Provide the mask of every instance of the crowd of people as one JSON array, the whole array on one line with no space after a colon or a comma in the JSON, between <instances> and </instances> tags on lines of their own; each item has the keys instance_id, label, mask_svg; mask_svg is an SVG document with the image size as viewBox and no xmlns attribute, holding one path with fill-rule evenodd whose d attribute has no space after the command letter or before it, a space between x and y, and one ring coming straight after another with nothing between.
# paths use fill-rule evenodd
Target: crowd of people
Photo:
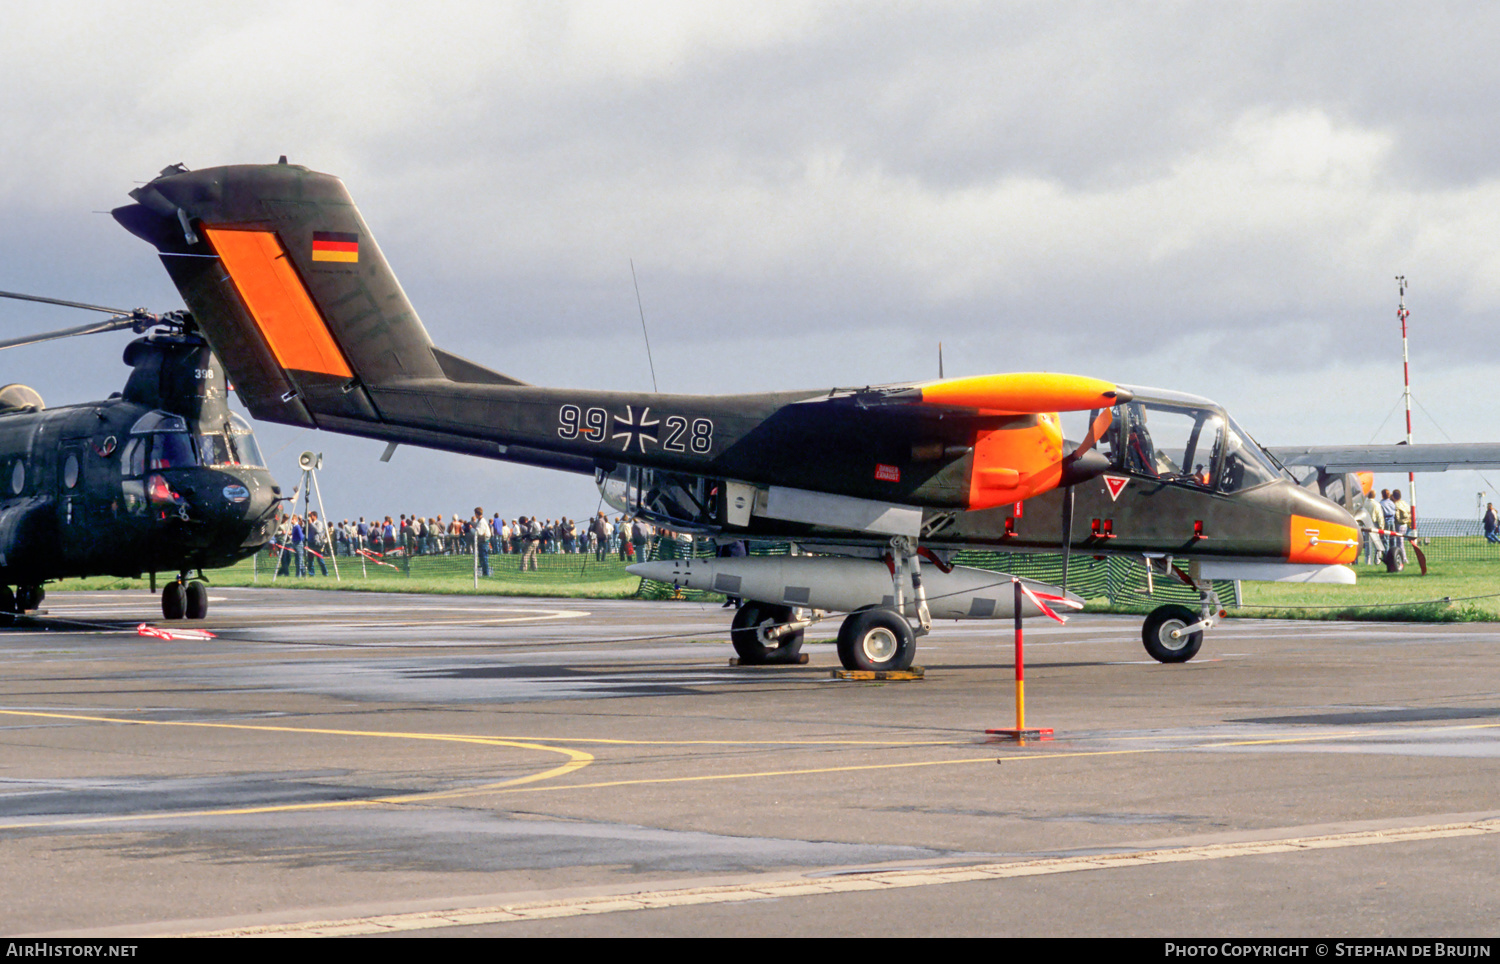
<instances>
[{"instance_id":1,"label":"crowd of people","mask_svg":"<svg viewBox=\"0 0 1500 964\"><path fill-rule=\"evenodd\" d=\"M1382 489L1379 502L1372 500L1368 505L1369 514L1368 528L1364 528L1364 559L1367 564L1384 564L1389 572L1400 572L1406 564L1406 539L1414 521L1411 507L1403 498L1400 490Z\"/></svg>"},{"instance_id":2,"label":"crowd of people","mask_svg":"<svg viewBox=\"0 0 1500 964\"><path fill-rule=\"evenodd\" d=\"M624 562L642 558L659 531L649 523L619 515L612 519L602 511L585 523L566 518L543 520L537 517L502 518L498 512L488 517L479 506L468 517L452 516L387 515L375 521L344 519L330 527L314 510L306 515L284 514L268 551L278 559L278 575L311 575L316 568L327 574L326 558L330 555L350 557L363 554L369 557L475 555L482 575L492 575L491 556L517 556L520 570L538 570L538 555L592 553L598 562L613 556Z\"/></svg>"}]
</instances>

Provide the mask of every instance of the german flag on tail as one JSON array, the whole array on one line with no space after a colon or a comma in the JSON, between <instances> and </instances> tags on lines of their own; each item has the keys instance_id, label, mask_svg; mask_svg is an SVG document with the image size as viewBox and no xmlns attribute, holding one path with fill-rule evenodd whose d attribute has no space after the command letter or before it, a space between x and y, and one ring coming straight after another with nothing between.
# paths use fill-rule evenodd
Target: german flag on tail
<instances>
[{"instance_id":1,"label":"german flag on tail","mask_svg":"<svg viewBox=\"0 0 1500 964\"><path fill-rule=\"evenodd\" d=\"M311 257L314 262L334 262L357 263L359 259L359 237L357 233L334 232L314 232Z\"/></svg>"}]
</instances>

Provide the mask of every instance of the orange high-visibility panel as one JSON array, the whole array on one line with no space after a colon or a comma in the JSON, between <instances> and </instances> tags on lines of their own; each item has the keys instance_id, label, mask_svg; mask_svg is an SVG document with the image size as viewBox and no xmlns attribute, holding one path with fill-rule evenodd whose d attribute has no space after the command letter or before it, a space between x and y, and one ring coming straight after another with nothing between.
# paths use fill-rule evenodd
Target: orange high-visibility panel
<instances>
[{"instance_id":1,"label":"orange high-visibility panel","mask_svg":"<svg viewBox=\"0 0 1500 964\"><path fill-rule=\"evenodd\" d=\"M276 359L283 368L350 378L352 373L299 276L295 272L284 248L274 232L219 229L205 226L205 231Z\"/></svg>"},{"instance_id":2,"label":"orange high-visibility panel","mask_svg":"<svg viewBox=\"0 0 1500 964\"><path fill-rule=\"evenodd\" d=\"M1360 534L1357 528L1293 514L1289 521L1290 547L1288 557L1289 562L1312 563L1330 565L1352 563L1358 558Z\"/></svg>"},{"instance_id":3,"label":"orange high-visibility panel","mask_svg":"<svg viewBox=\"0 0 1500 964\"><path fill-rule=\"evenodd\" d=\"M1063 447L1062 433L1054 416L1042 415L1035 425L1022 428L980 431L975 440L968 506L969 510L982 509L1026 499L1056 487L1061 480Z\"/></svg>"}]
</instances>

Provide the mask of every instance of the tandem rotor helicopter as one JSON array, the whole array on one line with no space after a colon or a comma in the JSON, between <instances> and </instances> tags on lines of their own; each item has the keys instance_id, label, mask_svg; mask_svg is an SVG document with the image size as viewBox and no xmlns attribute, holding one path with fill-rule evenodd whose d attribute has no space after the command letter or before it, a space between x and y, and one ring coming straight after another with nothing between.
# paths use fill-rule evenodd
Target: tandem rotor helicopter
<instances>
[{"instance_id":1,"label":"tandem rotor helicopter","mask_svg":"<svg viewBox=\"0 0 1500 964\"><path fill-rule=\"evenodd\" d=\"M132 370L123 389L104 400L47 409L36 391L17 383L0 388L0 614L36 610L44 596L44 582L61 578L103 575L134 577L150 572L154 591L156 572L175 573L160 592L165 619L202 619L208 611L207 586L190 573L231 564L262 548L273 534L280 490L266 469L248 422L227 408L225 372L185 311L153 314L2 291L0 297L109 313L113 318L92 324L0 341L0 350L71 336L130 329L140 336L127 345L123 360Z\"/></svg>"},{"instance_id":2,"label":"tandem rotor helicopter","mask_svg":"<svg viewBox=\"0 0 1500 964\"><path fill-rule=\"evenodd\" d=\"M1352 582L1359 534L1346 508L1301 486L1218 406L1206 399L1069 375L1019 373L864 387L719 397L538 388L434 346L341 181L283 159L277 164L165 170L111 213L126 230L154 245L208 343L227 366L241 400L255 418L593 475L605 500L623 512L725 543L742 539L792 540L819 555L654 562L633 566L635 574L743 597L730 634L743 662L784 662L798 656L804 629L817 619L844 613L837 651L852 669L904 669L933 618L1010 618L1017 604L1010 577L948 565L951 550L974 547L1144 556L1197 588L1200 606L1161 606L1145 621L1142 638L1150 655L1167 663L1190 659L1223 611L1209 580L1219 578ZM1038 615L1044 602L1082 604L1072 593L1028 580L1023 615ZM1065 441L1058 412L1087 412L1089 427L1082 442Z\"/></svg>"}]
</instances>

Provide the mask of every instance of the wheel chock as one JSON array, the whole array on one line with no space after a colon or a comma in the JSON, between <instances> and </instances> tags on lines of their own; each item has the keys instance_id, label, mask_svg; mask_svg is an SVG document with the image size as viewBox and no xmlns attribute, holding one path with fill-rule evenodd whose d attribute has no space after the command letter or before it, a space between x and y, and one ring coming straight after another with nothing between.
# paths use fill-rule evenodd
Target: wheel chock
<instances>
[{"instance_id":1,"label":"wheel chock","mask_svg":"<svg viewBox=\"0 0 1500 964\"><path fill-rule=\"evenodd\" d=\"M856 670L836 669L829 672L833 679L863 681L911 681L924 679L926 670L922 667L914 666L904 670L866 671Z\"/></svg>"},{"instance_id":2,"label":"wheel chock","mask_svg":"<svg viewBox=\"0 0 1500 964\"><path fill-rule=\"evenodd\" d=\"M792 661L783 660L775 662L755 663L744 663L737 657L730 657L728 665L732 667L754 667L775 668L780 666L797 665L805 665L809 660L808 654L801 653Z\"/></svg>"}]
</instances>

